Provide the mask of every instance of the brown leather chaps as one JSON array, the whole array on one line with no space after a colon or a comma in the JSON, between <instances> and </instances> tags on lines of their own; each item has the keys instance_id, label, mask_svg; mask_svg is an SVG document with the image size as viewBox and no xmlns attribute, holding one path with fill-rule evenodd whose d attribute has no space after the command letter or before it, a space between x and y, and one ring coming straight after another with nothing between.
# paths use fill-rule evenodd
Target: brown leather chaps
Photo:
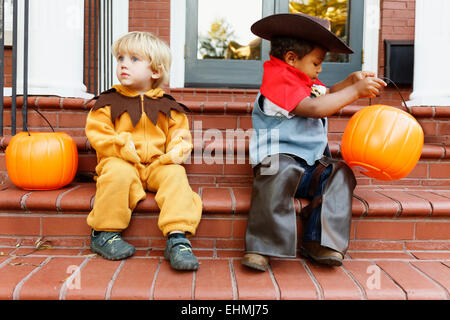
<instances>
[{"instance_id":1,"label":"brown leather chaps","mask_svg":"<svg viewBox=\"0 0 450 320\"><path fill-rule=\"evenodd\" d=\"M254 176L252 196L245 238L246 252L279 257L296 257L297 247L297 222L294 204L294 197L302 177L304 170L291 155L283 154L276 154L268 157L260 164L254 168ZM323 157L320 162L323 167L332 166L332 171L325 188L324 192L319 199L313 199L310 207L303 208L305 212L311 211L313 206L321 205L321 245L331 248L345 254L348 247L352 209L352 197L356 182L353 172L343 161L335 160L328 157Z\"/></svg>"}]
</instances>

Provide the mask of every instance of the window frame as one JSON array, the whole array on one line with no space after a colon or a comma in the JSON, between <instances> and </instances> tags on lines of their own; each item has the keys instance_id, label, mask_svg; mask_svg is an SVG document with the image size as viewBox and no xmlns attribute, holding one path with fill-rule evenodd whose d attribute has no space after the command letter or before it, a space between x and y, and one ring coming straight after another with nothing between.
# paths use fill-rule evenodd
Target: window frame
<instances>
[{"instance_id":1,"label":"window frame","mask_svg":"<svg viewBox=\"0 0 450 320\"><path fill-rule=\"evenodd\" d=\"M186 37L185 70L185 87L212 87L257 88L262 78L262 63L268 59L268 52L270 48L270 44L266 41L262 41L261 46L261 60L241 60L197 59L198 33L198 0L188 0L186 6ZM275 10L274 1L263 0L262 11L262 16L270 14Z\"/></svg>"},{"instance_id":2,"label":"window frame","mask_svg":"<svg viewBox=\"0 0 450 320\"><path fill-rule=\"evenodd\" d=\"M186 1L185 20L183 24L185 28L184 40L185 44L184 65L184 75L177 74L177 80L173 83L181 87L201 87L205 88L216 87L241 88L259 88L262 77L262 64L269 58L270 42L262 40L262 61L236 60L197 60L197 17L198 0ZM368 34L373 40L363 39L363 34L367 33L367 23L368 11L379 10L379 0L370 0L369 6L362 1L350 0L349 14L350 18L350 41L349 45L356 52L349 57L349 62L343 63L324 63L320 78L326 85L330 86L343 79L352 72L363 69L368 66L374 73L378 71L373 67L378 65L377 48L370 50L371 56L366 57L364 62L363 58L364 46L374 42L378 43L378 36L374 31ZM263 8L263 16L275 13L288 12L288 0L270 0L262 3L268 7ZM265 8L271 8L272 12L264 12ZM191 24L191 20L196 22Z\"/></svg>"}]
</instances>

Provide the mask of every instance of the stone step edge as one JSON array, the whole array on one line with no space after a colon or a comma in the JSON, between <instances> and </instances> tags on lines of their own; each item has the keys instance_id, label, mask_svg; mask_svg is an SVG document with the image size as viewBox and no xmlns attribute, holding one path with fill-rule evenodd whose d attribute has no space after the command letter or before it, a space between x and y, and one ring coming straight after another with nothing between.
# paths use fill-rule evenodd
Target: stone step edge
<instances>
[{"instance_id":1,"label":"stone step edge","mask_svg":"<svg viewBox=\"0 0 450 320\"><path fill-rule=\"evenodd\" d=\"M251 114L253 106L253 102L249 102L203 101L197 101L181 100L179 101L190 108L192 114L200 113L227 114ZM29 107L50 109L71 110L89 111L95 102L91 99L59 97L53 96L30 96L27 100ZM433 118L437 119L446 118L450 118L450 108L447 106L422 106L418 107L407 107L415 118ZM360 105L352 104L343 108L332 117L341 116L351 116L358 111L366 106L366 104ZM12 103L12 97L4 97L4 108L10 108ZM23 104L23 97L18 97L16 108L21 108ZM398 105L397 108L407 111L405 107Z\"/></svg>"},{"instance_id":2,"label":"stone step edge","mask_svg":"<svg viewBox=\"0 0 450 320\"><path fill-rule=\"evenodd\" d=\"M221 153L224 157L229 154L229 145L225 138L221 141L216 141L212 138L208 141L202 140L201 142L197 142L193 133L194 143L193 155L199 154L203 154L203 151L207 150ZM420 159L432 159L437 160L450 159L450 146L443 144L424 143ZM90 153L95 154L94 150L91 146L86 136L72 136L73 139L77 146L78 153ZM249 146L249 139L238 139L233 140L233 156L237 155L238 150L241 154L243 150L245 152L239 156L248 156ZM341 158L341 141L329 141L330 151L334 157ZM4 152L12 139L12 135L6 135L0 138L0 152ZM238 149L243 147L244 145L244 150Z\"/></svg>"},{"instance_id":3,"label":"stone step edge","mask_svg":"<svg viewBox=\"0 0 450 320\"><path fill-rule=\"evenodd\" d=\"M336 300L341 299L366 300L378 299L389 300L420 300L424 299L449 300L449 285L441 271L450 265L446 258L429 261L417 259L393 261L389 259L377 259L373 262L362 259L346 259L343 266L331 268L321 268L304 259L274 259L270 269L263 273L252 273L242 265L238 258L199 258L203 265L198 271L175 274L161 256L153 257L149 256L135 257L119 262L106 261L93 257L79 255L60 256L46 255L24 258L18 262L10 258L0 263L0 271L6 280L0 298L17 300L40 299L69 300L73 299L96 300L140 299L157 301L133 304L133 309L137 307L147 311L149 305L153 312L164 312L168 319L183 318L180 314L199 314L199 306L216 310L214 315L229 314L226 310L234 310L232 314L264 314L266 309L272 315L298 312L298 302L290 303L280 301L286 299ZM19 273L14 272L14 263L26 265L25 269ZM237 301L242 300L265 300L260 303ZM171 302L166 303L157 300L181 300L177 303ZM219 299L216 301L203 302L202 300ZM86 277L97 281L83 281ZM373 280L376 275L379 283ZM177 283L174 287L174 275ZM65 307L72 313L72 309ZM212 317L213 312L207 316Z\"/></svg>"},{"instance_id":4,"label":"stone step edge","mask_svg":"<svg viewBox=\"0 0 450 320\"><path fill-rule=\"evenodd\" d=\"M427 188L419 187L365 186L357 186L353 195L352 216L362 218L440 218L446 219L450 218L450 187L431 187ZM7 213L20 213L24 214L37 213L58 213L62 214L81 213L87 213L92 209L95 193L95 183L73 183L58 190L42 191L31 191L21 189L10 183L0 186L0 212ZM198 185L192 185L193 190L199 194L202 199L204 213L216 214L230 216L249 213L252 187L213 187ZM145 200L141 201L135 209L135 213L144 213L157 214L159 209L155 200L155 194L148 192ZM294 199L296 213L300 215L303 208L310 203L305 199Z\"/></svg>"}]
</instances>

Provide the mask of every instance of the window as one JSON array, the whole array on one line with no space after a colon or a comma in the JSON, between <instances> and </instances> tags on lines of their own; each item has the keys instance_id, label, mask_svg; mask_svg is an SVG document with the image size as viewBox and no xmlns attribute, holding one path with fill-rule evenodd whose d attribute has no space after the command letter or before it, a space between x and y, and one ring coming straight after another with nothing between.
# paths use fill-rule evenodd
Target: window
<instances>
[{"instance_id":1,"label":"window","mask_svg":"<svg viewBox=\"0 0 450 320\"><path fill-rule=\"evenodd\" d=\"M4 45L7 46L12 46L12 39L13 9L13 5L12 0L7 0L3 2L4 25Z\"/></svg>"},{"instance_id":2,"label":"window","mask_svg":"<svg viewBox=\"0 0 450 320\"><path fill-rule=\"evenodd\" d=\"M361 69L362 61L362 45L363 23L364 1L352 0L291 0L284 2L284 7L288 1L288 8L283 7L281 11L294 13L300 12L316 16L330 20L331 24L331 30L352 48L354 52L352 55L328 53L325 61L322 66L322 72L319 77L328 87L345 78L348 74Z\"/></svg>"},{"instance_id":3,"label":"window","mask_svg":"<svg viewBox=\"0 0 450 320\"><path fill-rule=\"evenodd\" d=\"M250 26L259 19L274 12L273 1L259 0L193 0L187 1L186 38L185 87L257 87L262 77L262 62L268 59L269 44L251 33Z\"/></svg>"},{"instance_id":4,"label":"window","mask_svg":"<svg viewBox=\"0 0 450 320\"><path fill-rule=\"evenodd\" d=\"M185 87L232 87L259 88L262 78L263 64L269 57L270 43L257 37L251 33L250 26L262 17L276 13L294 12L302 12L331 20L332 30L356 52L352 55L336 54L328 54L320 78L324 83L330 86L346 77L349 73L361 69L363 18L364 2L351 0L240 0L187 0L186 18Z\"/></svg>"}]
</instances>

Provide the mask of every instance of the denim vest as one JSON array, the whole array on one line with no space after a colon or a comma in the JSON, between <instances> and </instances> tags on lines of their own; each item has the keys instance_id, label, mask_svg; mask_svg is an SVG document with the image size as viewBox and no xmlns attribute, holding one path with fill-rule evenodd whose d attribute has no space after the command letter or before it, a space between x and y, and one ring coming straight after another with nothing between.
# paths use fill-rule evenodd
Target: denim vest
<instances>
[{"instance_id":1,"label":"denim vest","mask_svg":"<svg viewBox=\"0 0 450 320\"><path fill-rule=\"evenodd\" d=\"M289 119L283 116L268 116L262 111L263 103L265 97L259 93L255 101L252 116L253 128L254 130L250 142L249 150L250 156L250 161L253 167L260 163L266 156L282 153L290 154L301 158L306 161L308 165L312 165L323 156L328 143L327 134L327 118L320 119L295 116Z\"/></svg>"}]
</instances>

